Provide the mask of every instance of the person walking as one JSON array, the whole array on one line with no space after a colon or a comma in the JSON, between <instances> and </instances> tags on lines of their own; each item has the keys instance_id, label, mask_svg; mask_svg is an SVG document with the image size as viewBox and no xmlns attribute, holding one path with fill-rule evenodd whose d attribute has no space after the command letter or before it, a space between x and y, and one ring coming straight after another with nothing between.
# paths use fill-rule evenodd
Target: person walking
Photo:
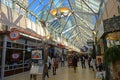
<instances>
[{"instance_id":1,"label":"person walking","mask_svg":"<svg viewBox=\"0 0 120 80\"><path fill-rule=\"evenodd\" d=\"M91 56L89 56L88 59L88 65L90 69L91 67L90 63L91 61Z\"/></svg>"},{"instance_id":2,"label":"person walking","mask_svg":"<svg viewBox=\"0 0 120 80\"><path fill-rule=\"evenodd\" d=\"M47 61L48 69L52 69L51 68L52 61L50 56L48 55Z\"/></svg>"},{"instance_id":3,"label":"person walking","mask_svg":"<svg viewBox=\"0 0 120 80\"><path fill-rule=\"evenodd\" d=\"M53 75L56 75L57 63L57 61L55 57L52 58L52 63Z\"/></svg>"},{"instance_id":4,"label":"person walking","mask_svg":"<svg viewBox=\"0 0 120 80\"><path fill-rule=\"evenodd\" d=\"M92 58L91 62L90 63L93 69L93 71L96 71L96 59Z\"/></svg>"},{"instance_id":5,"label":"person walking","mask_svg":"<svg viewBox=\"0 0 120 80\"><path fill-rule=\"evenodd\" d=\"M78 59L76 55L74 55L72 60L73 68L74 66L74 71L76 74L76 70Z\"/></svg>"},{"instance_id":6,"label":"person walking","mask_svg":"<svg viewBox=\"0 0 120 80\"><path fill-rule=\"evenodd\" d=\"M61 67L64 67L64 56L61 56Z\"/></svg>"},{"instance_id":7,"label":"person walking","mask_svg":"<svg viewBox=\"0 0 120 80\"><path fill-rule=\"evenodd\" d=\"M45 80L46 76L49 78L48 70L48 66L46 62L44 65L43 74L43 80Z\"/></svg>"},{"instance_id":8,"label":"person walking","mask_svg":"<svg viewBox=\"0 0 120 80\"><path fill-rule=\"evenodd\" d=\"M82 54L81 58L81 62L82 68L86 68L85 63L85 58Z\"/></svg>"}]
</instances>

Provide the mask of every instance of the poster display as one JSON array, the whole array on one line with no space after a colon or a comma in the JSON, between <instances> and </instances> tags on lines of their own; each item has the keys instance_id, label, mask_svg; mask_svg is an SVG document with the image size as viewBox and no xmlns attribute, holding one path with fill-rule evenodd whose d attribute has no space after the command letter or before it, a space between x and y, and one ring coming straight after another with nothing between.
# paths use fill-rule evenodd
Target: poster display
<instances>
[{"instance_id":1,"label":"poster display","mask_svg":"<svg viewBox=\"0 0 120 80\"><path fill-rule=\"evenodd\" d=\"M44 66L43 64L32 64L30 71L30 74L43 74L43 70Z\"/></svg>"},{"instance_id":2,"label":"poster display","mask_svg":"<svg viewBox=\"0 0 120 80\"><path fill-rule=\"evenodd\" d=\"M32 65L30 70L30 74L33 75L38 75L36 74L42 75L43 73L44 63L43 65L44 61L43 58L44 60L43 56L44 57L43 53L43 49L35 49L33 50L32 51L31 57L32 59Z\"/></svg>"},{"instance_id":3,"label":"poster display","mask_svg":"<svg viewBox=\"0 0 120 80\"><path fill-rule=\"evenodd\" d=\"M43 50L42 49L40 50L32 50L32 59L43 59Z\"/></svg>"},{"instance_id":4,"label":"poster display","mask_svg":"<svg viewBox=\"0 0 120 80\"><path fill-rule=\"evenodd\" d=\"M103 63L103 56L96 56L97 64Z\"/></svg>"}]
</instances>

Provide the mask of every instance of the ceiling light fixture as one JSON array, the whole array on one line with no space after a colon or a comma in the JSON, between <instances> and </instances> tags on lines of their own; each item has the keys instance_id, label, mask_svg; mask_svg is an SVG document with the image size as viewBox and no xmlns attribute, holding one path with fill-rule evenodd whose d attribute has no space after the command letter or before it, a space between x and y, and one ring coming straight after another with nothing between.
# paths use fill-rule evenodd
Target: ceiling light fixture
<instances>
[{"instance_id":1,"label":"ceiling light fixture","mask_svg":"<svg viewBox=\"0 0 120 80\"><path fill-rule=\"evenodd\" d=\"M70 10L66 7L60 7L62 8L57 8L50 11L51 14L55 17L63 16L67 16Z\"/></svg>"}]
</instances>

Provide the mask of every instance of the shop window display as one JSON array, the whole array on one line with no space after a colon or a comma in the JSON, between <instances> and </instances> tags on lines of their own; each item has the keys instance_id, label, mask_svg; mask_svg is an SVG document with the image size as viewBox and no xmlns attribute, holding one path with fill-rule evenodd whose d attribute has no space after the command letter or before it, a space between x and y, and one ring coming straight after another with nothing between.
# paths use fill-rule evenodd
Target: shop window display
<instances>
[{"instance_id":1,"label":"shop window display","mask_svg":"<svg viewBox=\"0 0 120 80\"><path fill-rule=\"evenodd\" d=\"M11 45L13 46L11 47L15 48L19 48L23 49L24 47L24 45L22 44L15 43Z\"/></svg>"},{"instance_id":2,"label":"shop window display","mask_svg":"<svg viewBox=\"0 0 120 80\"><path fill-rule=\"evenodd\" d=\"M11 42L7 42L7 47L9 48L13 47L12 46Z\"/></svg>"},{"instance_id":3,"label":"shop window display","mask_svg":"<svg viewBox=\"0 0 120 80\"><path fill-rule=\"evenodd\" d=\"M11 42L7 42L7 48L11 48L14 49L19 48L20 49L24 49L24 44L16 43Z\"/></svg>"},{"instance_id":4,"label":"shop window display","mask_svg":"<svg viewBox=\"0 0 120 80\"><path fill-rule=\"evenodd\" d=\"M26 69L28 70L29 66L28 63L25 63L26 58L27 60L25 53L26 55L25 50L25 46L24 48L25 45L21 43L20 45L20 43L12 42L7 42L6 56L5 69L5 76L7 76L19 73L27 70Z\"/></svg>"},{"instance_id":5,"label":"shop window display","mask_svg":"<svg viewBox=\"0 0 120 80\"><path fill-rule=\"evenodd\" d=\"M31 51L26 50L24 51L25 53L25 57L24 55L25 59L25 63L24 61L26 67L26 64L30 65L31 63Z\"/></svg>"},{"instance_id":6,"label":"shop window display","mask_svg":"<svg viewBox=\"0 0 120 80\"><path fill-rule=\"evenodd\" d=\"M36 46L40 44L38 44L36 45L34 41L31 41L23 39L24 40L21 39L19 40L18 40L15 42L8 40L7 43L6 50L6 54L5 69L5 76L9 76L12 75L26 71L30 70L31 62L31 50L38 48Z\"/></svg>"},{"instance_id":7,"label":"shop window display","mask_svg":"<svg viewBox=\"0 0 120 80\"><path fill-rule=\"evenodd\" d=\"M21 63L22 66L23 64L23 55L22 50L17 50L11 49L7 49L6 54L6 67L10 67L11 66L15 67L19 67ZM6 68L6 69L7 69L8 68Z\"/></svg>"}]
</instances>

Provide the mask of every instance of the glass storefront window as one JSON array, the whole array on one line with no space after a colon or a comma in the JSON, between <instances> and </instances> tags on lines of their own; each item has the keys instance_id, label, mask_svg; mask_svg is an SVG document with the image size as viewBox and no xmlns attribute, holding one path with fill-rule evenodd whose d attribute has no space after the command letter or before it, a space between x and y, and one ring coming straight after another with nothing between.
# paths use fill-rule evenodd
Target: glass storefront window
<instances>
[{"instance_id":1,"label":"glass storefront window","mask_svg":"<svg viewBox=\"0 0 120 80\"><path fill-rule=\"evenodd\" d=\"M11 49L7 49L6 52L6 60L5 65L6 63L5 67L6 65L5 69L10 69L8 70L13 69L16 67L22 67L19 65L23 65L23 51L21 50Z\"/></svg>"},{"instance_id":2,"label":"glass storefront window","mask_svg":"<svg viewBox=\"0 0 120 80\"><path fill-rule=\"evenodd\" d=\"M7 48L15 48L24 49L24 44L17 43L11 42L7 42Z\"/></svg>"},{"instance_id":3,"label":"glass storefront window","mask_svg":"<svg viewBox=\"0 0 120 80\"><path fill-rule=\"evenodd\" d=\"M24 47L24 45L23 44L13 43L12 46L12 48L19 48L23 49Z\"/></svg>"},{"instance_id":4,"label":"glass storefront window","mask_svg":"<svg viewBox=\"0 0 120 80\"><path fill-rule=\"evenodd\" d=\"M7 47L11 48L12 44L11 42L7 42Z\"/></svg>"},{"instance_id":5,"label":"glass storefront window","mask_svg":"<svg viewBox=\"0 0 120 80\"><path fill-rule=\"evenodd\" d=\"M35 43L37 42L23 39L20 39L15 42L12 41L8 39L7 43L6 54L5 69L5 75L7 76L15 74L18 74L16 73L19 69L20 70L22 71L20 72L27 71L30 69L31 59L31 51L32 49L36 49L37 47L36 46L41 44L37 44ZM14 73L10 74L7 74L7 72L12 72L14 69Z\"/></svg>"},{"instance_id":6,"label":"glass storefront window","mask_svg":"<svg viewBox=\"0 0 120 80\"><path fill-rule=\"evenodd\" d=\"M1 40L0 42L0 47L2 47L3 46L3 42Z\"/></svg>"}]
</instances>

